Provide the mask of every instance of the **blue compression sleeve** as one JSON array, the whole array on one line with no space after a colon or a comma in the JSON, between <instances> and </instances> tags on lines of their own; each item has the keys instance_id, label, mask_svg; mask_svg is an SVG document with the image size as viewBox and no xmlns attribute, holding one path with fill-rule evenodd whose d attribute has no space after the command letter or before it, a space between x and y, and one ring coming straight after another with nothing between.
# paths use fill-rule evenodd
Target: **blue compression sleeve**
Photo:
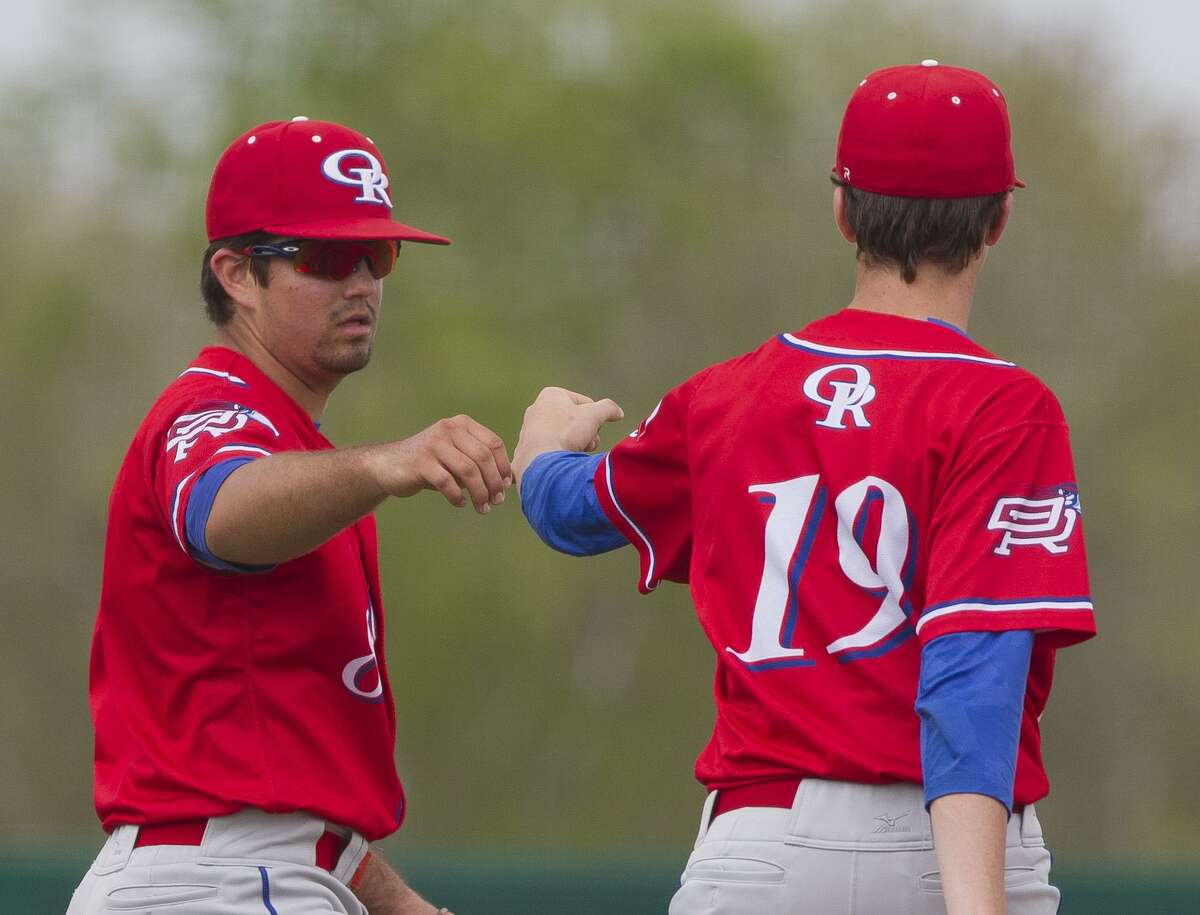
<instances>
[{"instance_id":1,"label":"blue compression sleeve","mask_svg":"<svg viewBox=\"0 0 1200 915\"><path fill-rule=\"evenodd\" d=\"M533 460L523 475L520 490L522 509L531 526L541 539L555 550L576 556L594 555L610 551L628 543L624 535L611 524L599 503L593 482L595 470L606 454L591 455L566 451L542 453Z\"/></svg>"},{"instance_id":2,"label":"blue compression sleeve","mask_svg":"<svg viewBox=\"0 0 1200 915\"><path fill-rule=\"evenodd\" d=\"M218 490L232 472L242 465L255 459L242 457L228 459L205 470L197 480L190 494L185 515L185 523L188 545L194 558L205 565L218 570L247 573L268 571L275 566L242 566L227 562L213 555L208 549L205 536L207 524Z\"/></svg>"},{"instance_id":3,"label":"blue compression sleeve","mask_svg":"<svg viewBox=\"0 0 1200 915\"><path fill-rule=\"evenodd\" d=\"M955 632L936 638L923 648L916 710L921 718L921 748L926 807L943 794L976 793L994 797L1011 811L1016 762L1027 677L1034 637L1030 630L994 632Z\"/></svg>"}]
</instances>

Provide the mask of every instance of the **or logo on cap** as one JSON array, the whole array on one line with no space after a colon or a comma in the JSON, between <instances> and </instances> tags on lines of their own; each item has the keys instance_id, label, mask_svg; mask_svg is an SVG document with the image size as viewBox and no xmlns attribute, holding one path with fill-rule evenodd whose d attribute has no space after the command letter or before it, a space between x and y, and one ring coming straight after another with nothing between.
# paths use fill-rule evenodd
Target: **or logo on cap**
<instances>
[{"instance_id":1,"label":"or logo on cap","mask_svg":"<svg viewBox=\"0 0 1200 915\"><path fill-rule=\"evenodd\" d=\"M322 166L323 174L330 180L339 184L360 187L360 194L355 198L355 202L382 204L391 209L392 203L386 191L389 184L388 177L383 171L380 161L368 151L360 149L345 149L332 154L325 159ZM343 159L350 156L359 156L366 160L368 166L350 167L344 172L342 166Z\"/></svg>"}]
</instances>

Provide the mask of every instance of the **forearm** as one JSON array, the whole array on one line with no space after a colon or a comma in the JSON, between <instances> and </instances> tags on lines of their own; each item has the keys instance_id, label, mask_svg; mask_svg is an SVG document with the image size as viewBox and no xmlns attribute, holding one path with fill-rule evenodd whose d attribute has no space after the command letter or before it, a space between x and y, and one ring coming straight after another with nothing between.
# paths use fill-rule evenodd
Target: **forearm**
<instances>
[{"instance_id":1,"label":"forearm","mask_svg":"<svg viewBox=\"0 0 1200 915\"><path fill-rule=\"evenodd\" d=\"M947 915L1003 915L1006 911L1003 877L1007 812L1003 805L993 798L975 794L949 794L935 799L930 808L936 853L942 881Z\"/></svg>"},{"instance_id":2,"label":"forearm","mask_svg":"<svg viewBox=\"0 0 1200 915\"><path fill-rule=\"evenodd\" d=\"M437 908L422 898L406 884L402 877L381 857L376 852L370 852L351 887L356 896L365 907L370 915L437 915L447 910Z\"/></svg>"},{"instance_id":3,"label":"forearm","mask_svg":"<svg viewBox=\"0 0 1200 915\"><path fill-rule=\"evenodd\" d=\"M577 450L563 448L557 440L547 435L527 435L523 428L513 454L513 469L515 481L519 490L523 479L525 472L537 457L543 454L559 450Z\"/></svg>"},{"instance_id":4,"label":"forearm","mask_svg":"<svg viewBox=\"0 0 1200 915\"><path fill-rule=\"evenodd\" d=\"M525 470L520 488L522 509L531 526L543 541L556 550L575 556L588 556L606 552L627 544L627 540L606 517L595 492L593 480L598 463L604 459L605 454L589 455L565 450L541 453Z\"/></svg>"},{"instance_id":5,"label":"forearm","mask_svg":"<svg viewBox=\"0 0 1200 915\"><path fill-rule=\"evenodd\" d=\"M308 553L376 507L387 495L374 471L372 450L380 446L364 446L334 451L279 453L239 466L222 485L215 498L206 529L207 544L212 553L228 562L249 566L274 565Z\"/></svg>"}]
</instances>

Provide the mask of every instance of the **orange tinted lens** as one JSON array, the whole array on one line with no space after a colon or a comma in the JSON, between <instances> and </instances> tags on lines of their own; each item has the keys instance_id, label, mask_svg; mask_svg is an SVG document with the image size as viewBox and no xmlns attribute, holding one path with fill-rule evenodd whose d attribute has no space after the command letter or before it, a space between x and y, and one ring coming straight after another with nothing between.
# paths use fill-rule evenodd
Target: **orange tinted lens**
<instances>
[{"instance_id":1,"label":"orange tinted lens","mask_svg":"<svg viewBox=\"0 0 1200 915\"><path fill-rule=\"evenodd\" d=\"M366 242L365 246L369 249L368 260L370 271L376 279L383 278L393 270L398 252L399 243L393 240L385 239Z\"/></svg>"},{"instance_id":2,"label":"orange tinted lens","mask_svg":"<svg viewBox=\"0 0 1200 915\"><path fill-rule=\"evenodd\" d=\"M301 249L294 261L295 269L300 272L336 280L346 279L365 258L372 276L377 279L384 277L393 270L398 246L396 242L391 240L352 241L318 240L306 240L299 245Z\"/></svg>"}]
</instances>

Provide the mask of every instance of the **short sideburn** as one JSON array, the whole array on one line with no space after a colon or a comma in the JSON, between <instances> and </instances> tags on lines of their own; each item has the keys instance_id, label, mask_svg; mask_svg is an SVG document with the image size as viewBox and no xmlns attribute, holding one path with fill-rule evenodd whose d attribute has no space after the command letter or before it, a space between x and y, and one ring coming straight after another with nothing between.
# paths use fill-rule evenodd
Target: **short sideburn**
<instances>
[{"instance_id":1,"label":"short sideburn","mask_svg":"<svg viewBox=\"0 0 1200 915\"><path fill-rule=\"evenodd\" d=\"M233 303L220 281L211 268L211 259L217 251L225 248L239 252L251 246L265 243L275 237L267 233L259 231L214 241L205 250L202 260L200 287L209 319L218 326L226 324L233 317ZM269 261L264 258L250 258L251 273L260 286L267 287L269 276Z\"/></svg>"},{"instance_id":2,"label":"short sideburn","mask_svg":"<svg viewBox=\"0 0 1200 915\"><path fill-rule=\"evenodd\" d=\"M1000 218L1007 192L984 196L959 198L926 198L895 196L866 192L834 180L843 189L846 217L856 236L858 251L868 266L891 266L899 269L902 279L909 284L915 282L919 265L924 261L932 262L951 272L960 272L980 250L988 233Z\"/></svg>"}]
</instances>

